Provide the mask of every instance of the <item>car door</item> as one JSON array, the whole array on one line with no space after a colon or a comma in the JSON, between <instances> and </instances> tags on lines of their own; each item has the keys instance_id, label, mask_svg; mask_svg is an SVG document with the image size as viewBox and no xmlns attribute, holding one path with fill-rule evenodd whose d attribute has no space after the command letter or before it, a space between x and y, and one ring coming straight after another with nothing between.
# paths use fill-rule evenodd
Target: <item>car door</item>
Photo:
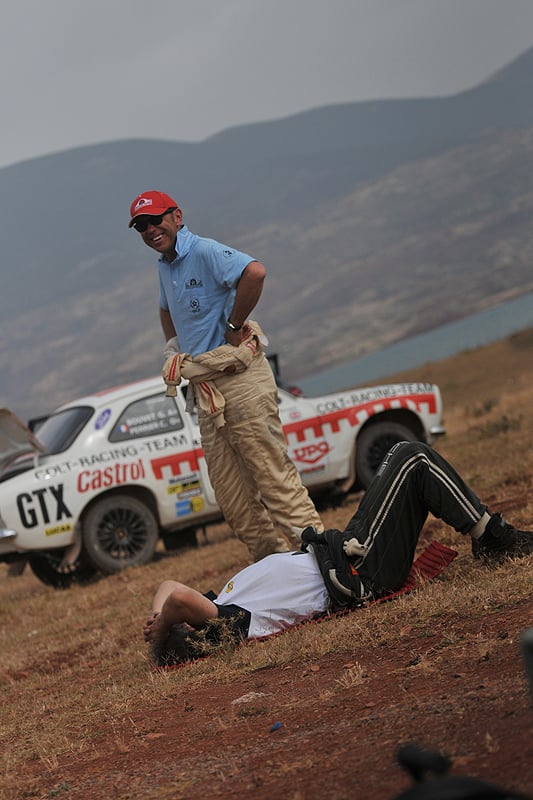
<instances>
[{"instance_id":1,"label":"car door","mask_svg":"<svg viewBox=\"0 0 533 800\"><path fill-rule=\"evenodd\" d=\"M198 413L196 404L192 402L187 403L188 389L189 383L182 379L181 390L181 399L177 400L183 410L185 423L189 428L193 445L197 454L197 460L202 482L203 490L209 506L213 508L218 507L213 487L210 480L201 442L201 437L198 419Z\"/></svg>"},{"instance_id":2,"label":"car door","mask_svg":"<svg viewBox=\"0 0 533 800\"><path fill-rule=\"evenodd\" d=\"M338 465L332 456L334 456L336 435L332 432L331 426L324 426L312 402L306 398L298 397L279 389L278 393L279 411L288 446L289 455L294 462L306 486L313 487L329 483L337 478Z\"/></svg>"},{"instance_id":3,"label":"car door","mask_svg":"<svg viewBox=\"0 0 533 800\"><path fill-rule=\"evenodd\" d=\"M200 466L202 455L195 428L185 411L183 399L179 392L176 398L168 397L159 391L130 401L124 408L115 422L109 436L110 443L133 444L142 456L145 467L146 480L157 497L161 524L165 527L177 527L212 512L213 503Z\"/></svg>"}]
</instances>

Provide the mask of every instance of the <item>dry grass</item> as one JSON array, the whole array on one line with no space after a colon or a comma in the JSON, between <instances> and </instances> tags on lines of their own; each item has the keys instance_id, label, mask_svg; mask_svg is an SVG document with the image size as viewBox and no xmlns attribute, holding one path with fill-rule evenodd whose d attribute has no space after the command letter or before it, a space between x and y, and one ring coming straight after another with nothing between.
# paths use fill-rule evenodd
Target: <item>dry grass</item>
<instances>
[{"instance_id":1,"label":"dry grass","mask_svg":"<svg viewBox=\"0 0 533 800\"><path fill-rule=\"evenodd\" d=\"M437 621L448 616L482 617L483 612L531 596L531 558L491 570L471 561L467 543L434 520L432 536L456 547L460 554L441 578L425 586L422 591L372 609L302 627L288 634L223 652L213 658L172 671L153 672L148 667L146 650L140 634L153 590L161 579L171 576L204 590L220 588L229 575L247 563L246 548L229 536L223 524L209 531L209 544L87 586L58 592L43 585L27 571L19 578L7 578L5 566L0 565L0 611L1 633L0 790L5 798L51 796L34 793L21 771L27 763L38 762L51 771L65 753L88 760L98 759L98 736L111 733L118 752L126 752L145 709L170 700L186 711L187 691L208 682L230 683L253 671L297 663L311 671L325 654L346 654L346 663L335 684L323 689L324 697L367 679L372 666L349 656L364 643L389 645L402 641L407 624L429 638ZM524 528L533 524L533 503L531 499L533 436L533 375L530 369L533 335L530 331L500 343L400 376L435 381L443 388L448 436L437 445L485 500ZM434 670L447 647L456 645L452 625L446 637L440 638L433 657L412 665L417 670ZM353 511L353 503L322 514L327 526L342 527ZM235 706L235 715L268 713L273 700L267 696L250 705ZM482 656L495 644L485 640L481 629L471 644ZM146 717L144 733L156 735ZM277 712L283 707L283 698L276 697ZM66 785L56 793L69 793Z\"/></svg>"}]
</instances>

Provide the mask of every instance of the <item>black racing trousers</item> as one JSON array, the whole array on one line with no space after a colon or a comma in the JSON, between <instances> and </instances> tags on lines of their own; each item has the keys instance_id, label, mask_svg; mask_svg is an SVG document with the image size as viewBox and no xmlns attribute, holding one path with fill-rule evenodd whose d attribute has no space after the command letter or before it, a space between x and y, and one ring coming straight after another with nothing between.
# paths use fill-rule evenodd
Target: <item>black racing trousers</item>
<instances>
[{"instance_id":1,"label":"black racing trousers","mask_svg":"<svg viewBox=\"0 0 533 800\"><path fill-rule=\"evenodd\" d=\"M400 442L389 451L368 488L356 512L346 527L342 538L354 537L369 548L364 557L351 559L363 582L376 597L395 591L404 584L413 561L418 538L429 513L441 519L462 534L468 533L479 520L487 509L448 462L429 446L419 442Z\"/></svg>"}]
</instances>

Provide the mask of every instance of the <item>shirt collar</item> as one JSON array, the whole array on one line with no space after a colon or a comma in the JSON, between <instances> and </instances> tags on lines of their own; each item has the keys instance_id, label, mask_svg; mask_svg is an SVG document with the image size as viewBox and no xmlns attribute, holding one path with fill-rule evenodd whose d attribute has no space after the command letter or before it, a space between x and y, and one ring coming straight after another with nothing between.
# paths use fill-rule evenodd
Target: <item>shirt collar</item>
<instances>
[{"instance_id":1,"label":"shirt collar","mask_svg":"<svg viewBox=\"0 0 533 800\"><path fill-rule=\"evenodd\" d=\"M177 254L175 259L171 263L173 263L180 260L188 254L191 248L195 235L189 231L186 225L183 225L177 233L176 250ZM164 255L160 255L159 262L166 264L170 264L165 260Z\"/></svg>"}]
</instances>

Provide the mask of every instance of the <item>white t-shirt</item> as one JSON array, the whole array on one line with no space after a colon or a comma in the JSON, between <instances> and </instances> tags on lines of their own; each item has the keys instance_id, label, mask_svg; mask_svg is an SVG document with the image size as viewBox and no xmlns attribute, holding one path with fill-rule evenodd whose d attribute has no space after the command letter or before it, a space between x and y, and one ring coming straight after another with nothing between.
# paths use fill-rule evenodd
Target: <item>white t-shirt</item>
<instances>
[{"instance_id":1,"label":"white t-shirt","mask_svg":"<svg viewBox=\"0 0 533 800\"><path fill-rule=\"evenodd\" d=\"M214 602L219 605L227 605L234 604L250 612L251 616L248 638L255 638L269 635L286 629L316 614L324 612L328 608L329 598L318 565L312 553L307 552L273 553L236 574L224 587Z\"/></svg>"}]
</instances>

